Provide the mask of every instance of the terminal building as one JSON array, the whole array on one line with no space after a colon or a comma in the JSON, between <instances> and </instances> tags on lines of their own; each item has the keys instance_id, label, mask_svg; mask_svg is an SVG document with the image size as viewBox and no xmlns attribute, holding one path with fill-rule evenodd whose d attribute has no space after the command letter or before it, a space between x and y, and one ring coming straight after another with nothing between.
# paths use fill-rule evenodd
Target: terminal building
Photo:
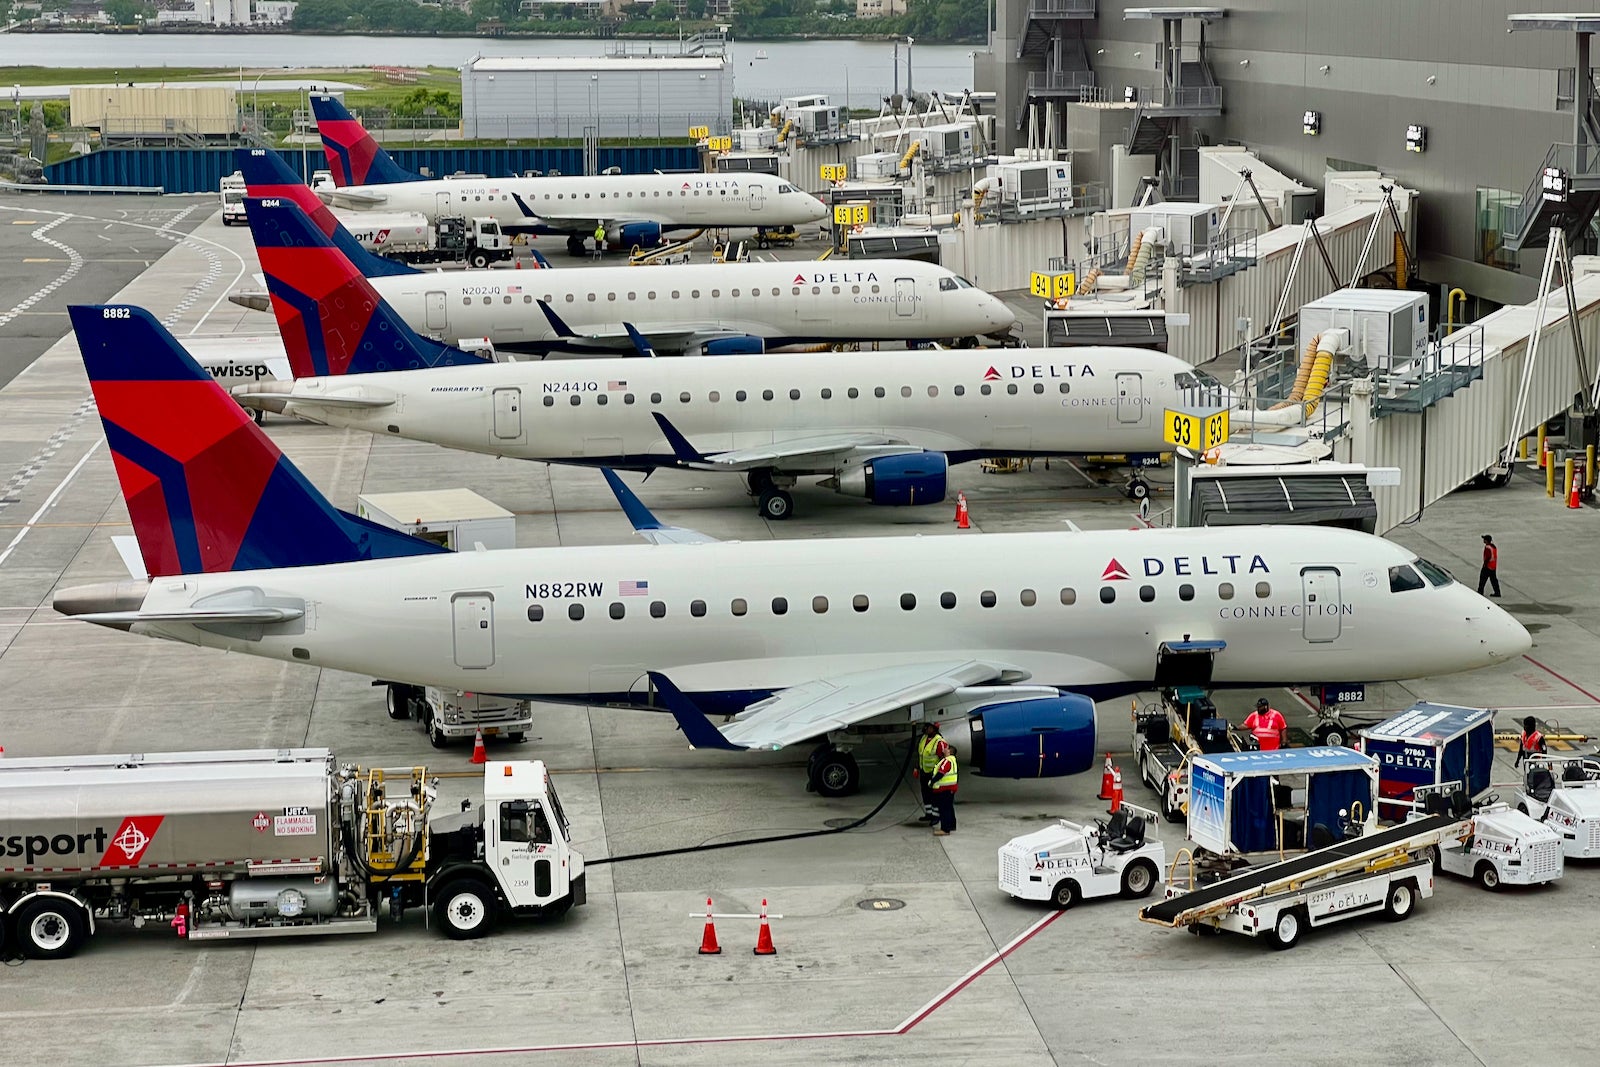
<instances>
[{"instance_id":1,"label":"terminal building","mask_svg":"<svg viewBox=\"0 0 1600 1067\"><path fill-rule=\"evenodd\" d=\"M1524 196L1539 200L1538 184L1552 147L1599 139L1573 116L1574 91L1577 24L1516 27L1508 19L1529 7L1515 0L1429 0L1397 6L1385 0L1245 0L1214 7L1153 7L1114 0L998 0L989 48L976 59L975 84L994 93L1000 150L1028 145L1030 125L1054 122L1054 144L1084 148L1083 126L1098 117L1130 154L1154 155L1168 199L1195 199L1197 145L1242 144L1278 170L1316 186L1329 171L1378 171L1419 193L1416 226L1421 280L1502 305L1532 299L1549 222L1524 209ZM1597 160L1580 152L1575 160L1553 160L1580 185Z\"/></svg>"}]
</instances>

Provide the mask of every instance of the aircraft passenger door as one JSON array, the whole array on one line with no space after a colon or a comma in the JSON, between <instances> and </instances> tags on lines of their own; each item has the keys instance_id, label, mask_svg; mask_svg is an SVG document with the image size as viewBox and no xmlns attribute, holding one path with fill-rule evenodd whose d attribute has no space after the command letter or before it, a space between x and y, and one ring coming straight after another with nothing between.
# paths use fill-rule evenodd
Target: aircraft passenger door
<instances>
[{"instance_id":1,"label":"aircraft passenger door","mask_svg":"<svg viewBox=\"0 0 1600 1067\"><path fill-rule=\"evenodd\" d=\"M435 217L448 217L465 214L464 206L458 212L451 203L451 194L447 192L437 192L436 197Z\"/></svg>"},{"instance_id":2,"label":"aircraft passenger door","mask_svg":"<svg viewBox=\"0 0 1600 1067\"><path fill-rule=\"evenodd\" d=\"M750 190L746 198L747 206L751 212L759 212L764 210L766 197L765 190L761 185L755 185Z\"/></svg>"},{"instance_id":3,"label":"aircraft passenger door","mask_svg":"<svg viewBox=\"0 0 1600 1067\"><path fill-rule=\"evenodd\" d=\"M914 278L903 277L894 279L894 304L896 316L900 318L912 318L916 316L918 309L918 303Z\"/></svg>"},{"instance_id":4,"label":"aircraft passenger door","mask_svg":"<svg viewBox=\"0 0 1600 1067\"><path fill-rule=\"evenodd\" d=\"M1116 393L1115 407L1117 424L1136 425L1145 421L1146 411L1143 388L1142 375L1136 372L1120 372L1115 375Z\"/></svg>"},{"instance_id":5,"label":"aircraft passenger door","mask_svg":"<svg viewBox=\"0 0 1600 1067\"><path fill-rule=\"evenodd\" d=\"M1302 569L1302 614L1303 636L1309 643L1327 643L1338 640L1342 629L1342 602L1339 571L1334 568L1319 567Z\"/></svg>"},{"instance_id":6,"label":"aircraft passenger door","mask_svg":"<svg viewBox=\"0 0 1600 1067\"><path fill-rule=\"evenodd\" d=\"M493 621L493 597L487 593L461 593L451 597L454 626L454 655L456 666L469 669L482 669L494 666L495 652Z\"/></svg>"},{"instance_id":7,"label":"aircraft passenger door","mask_svg":"<svg viewBox=\"0 0 1600 1067\"><path fill-rule=\"evenodd\" d=\"M445 291L434 290L425 292L425 328L429 331L438 331L438 336L442 336L448 329L448 311Z\"/></svg>"},{"instance_id":8,"label":"aircraft passenger door","mask_svg":"<svg viewBox=\"0 0 1600 1067\"><path fill-rule=\"evenodd\" d=\"M522 436L521 395L520 388L497 388L493 392L494 413L493 418L493 432L496 440L516 440Z\"/></svg>"}]
</instances>

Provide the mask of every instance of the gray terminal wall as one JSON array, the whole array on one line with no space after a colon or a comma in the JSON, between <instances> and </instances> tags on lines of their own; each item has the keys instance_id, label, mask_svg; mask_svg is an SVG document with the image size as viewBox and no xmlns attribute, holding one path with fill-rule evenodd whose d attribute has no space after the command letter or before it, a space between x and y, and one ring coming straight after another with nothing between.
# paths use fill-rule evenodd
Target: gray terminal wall
<instances>
[{"instance_id":1,"label":"gray terminal wall","mask_svg":"<svg viewBox=\"0 0 1600 1067\"><path fill-rule=\"evenodd\" d=\"M1331 159L1381 170L1422 193L1418 229L1423 275L1497 300L1521 299L1532 290L1525 279L1485 266L1476 215L1480 188L1521 194L1538 173L1550 144L1572 140L1572 114L1555 112L1556 68L1574 64L1573 36L1545 31L1506 33L1509 13L1596 10L1600 5L1506 0L1240 0L1224 5L1228 16L1206 30L1212 70L1223 88L1223 116L1198 124L1215 141L1243 142L1284 172L1318 187ZM1085 25L1088 55L1098 81L1118 99L1126 85L1159 85L1160 22L1123 20L1123 9L1151 5L1100 1L1096 18ZM1028 69L1042 69L1042 57L1016 58L1018 42L1027 27L1028 0L1000 0L990 49L976 58L978 84L996 91L1002 146L1022 144L1027 132L1014 128ZM1405 127L1413 122L1427 127L1427 149L1421 155L1405 151ZM1305 136L1301 122L1306 109L1321 112L1321 135ZM1542 251L1526 252L1522 269L1537 272ZM1184 38L1196 39L1195 23L1187 23Z\"/></svg>"},{"instance_id":2,"label":"gray terminal wall","mask_svg":"<svg viewBox=\"0 0 1600 1067\"><path fill-rule=\"evenodd\" d=\"M542 70L477 69L469 64L462 72L463 97L462 120L463 137L470 139L582 138L591 126L602 140L685 136L690 127L702 124L725 133L732 110L732 73L726 62L698 59L680 64L678 69L661 69L662 63L640 68L626 60L596 59L589 68Z\"/></svg>"}]
</instances>

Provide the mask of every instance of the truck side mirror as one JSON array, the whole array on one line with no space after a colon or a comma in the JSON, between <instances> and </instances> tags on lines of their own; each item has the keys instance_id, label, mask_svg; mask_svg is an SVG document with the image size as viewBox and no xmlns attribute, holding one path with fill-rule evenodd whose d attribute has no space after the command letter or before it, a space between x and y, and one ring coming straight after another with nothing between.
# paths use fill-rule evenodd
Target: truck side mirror
<instances>
[{"instance_id":1,"label":"truck side mirror","mask_svg":"<svg viewBox=\"0 0 1600 1067\"><path fill-rule=\"evenodd\" d=\"M472 802L470 798L462 798L460 811L464 812L469 811L472 806Z\"/></svg>"}]
</instances>

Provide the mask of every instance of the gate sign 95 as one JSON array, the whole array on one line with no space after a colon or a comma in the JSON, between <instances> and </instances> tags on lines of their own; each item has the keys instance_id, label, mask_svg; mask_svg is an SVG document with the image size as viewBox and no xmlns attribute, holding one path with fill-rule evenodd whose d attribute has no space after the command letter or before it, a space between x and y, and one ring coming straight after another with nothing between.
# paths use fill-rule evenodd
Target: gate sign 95
<instances>
[{"instance_id":1,"label":"gate sign 95","mask_svg":"<svg viewBox=\"0 0 1600 1067\"><path fill-rule=\"evenodd\" d=\"M1210 413L1195 413L1166 409L1164 415L1163 440L1169 444L1202 452L1221 445L1228 440L1230 427L1228 410Z\"/></svg>"}]
</instances>

